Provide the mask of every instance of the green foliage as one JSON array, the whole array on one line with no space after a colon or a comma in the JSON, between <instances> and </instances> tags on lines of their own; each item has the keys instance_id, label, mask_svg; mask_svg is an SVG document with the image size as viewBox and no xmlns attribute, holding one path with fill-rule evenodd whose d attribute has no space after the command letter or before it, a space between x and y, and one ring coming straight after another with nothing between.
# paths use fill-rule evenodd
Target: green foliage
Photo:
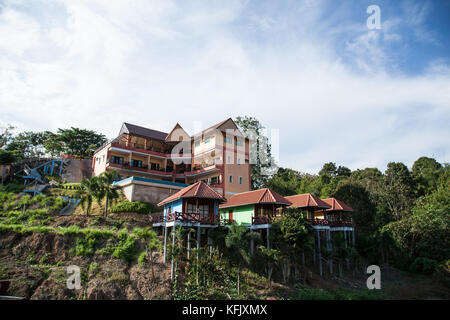
<instances>
[{"instance_id":1,"label":"green foliage","mask_svg":"<svg viewBox=\"0 0 450 320\"><path fill-rule=\"evenodd\" d=\"M370 290L366 289L360 290L348 290L343 289L337 290L327 290L321 289L309 288L302 286L298 286L296 290L290 299L299 300L377 300L384 299L383 294L378 290Z\"/></svg>"},{"instance_id":2,"label":"green foliage","mask_svg":"<svg viewBox=\"0 0 450 320\"><path fill-rule=\"evenodd\" d=\"M11 151L0 149L0 165L5 165L14 163L17 159L17 153L13 151Z\"/></svg>"},{"instance_id":3,"label":"green foliage","mask_svg":"<svg viewBox=\"0 0 450 320\"><path fill-rule=\"evenodd\" d=\"M263 133L264 127L256 118L247 116L241 117L239 116L234 120L239 129L245 137L249 138L250 144L250 158L252 162L251 171L251 175L252 189L258 189L266 185L268 178L276 172L273 172L276 167L275 161L272 156L271 151L271 146L267 137Z\"/></svg>"},{"instance_id":4,"label":"green foliage","mask_svg":"<svg viewBox=\"0 0 450 320\"><path fill-rule=\"evenodd\" d=\"M136 237L133 235L129 235L126 227L118 232L117 238L119 243L113 252L113 257L116 258L125 260L130 262L136 259L137 250L136 245Z\"/></svg>"},{"instance_id":5,"label":"green foliage","mask_svg":"<svg viewBox=\"0 0 450 320\"><path fill-rule=\"evenodd\" d=\"M276 174L268 180L265 186L275 191L276 192L285 196L293 195L297 194L297 190L299 189L301 181L301 174L297 171L290 169L286 168L279 168Z\"/></svg>"},{"instance_id":6,"label":"green foliage","mask_svg":"<svg viewBox=\"0 0 450 320\"><path fill-rule=\"evenodd\" d=\"M155 212L155 208L153 204L137 201L121 201L123 202L119 202L111 207L110 211L114 213L125 212L134 212L144 214Z\"/></svg>"},{"instance_id":7,"label":"green foliage","mask_svg":"<svg viewBox=\"0 0 450 320\"><path fill-rule=\"evenodd\" d=\"M427 258L421 257L414 259L414 261L410 267L410 271L416 273L420 273L429 275L435 272L438 264L435 260Z\"/></svg>"}]
</instances>

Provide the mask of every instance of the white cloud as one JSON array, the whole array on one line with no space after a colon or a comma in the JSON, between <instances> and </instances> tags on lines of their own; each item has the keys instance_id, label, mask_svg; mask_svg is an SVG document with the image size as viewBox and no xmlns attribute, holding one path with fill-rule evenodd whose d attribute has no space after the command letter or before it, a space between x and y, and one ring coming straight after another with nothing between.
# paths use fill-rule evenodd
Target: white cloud
<instances>
[{"instance_id":1,"label":"white cloud","mask_svg":"<svg viewBox=\"0 0 450 320\"><path fill-rule=\"evenodd\" d=\"M409 165L421 155L432 155L441 161L447 161L449 130L448 102L450 98L450 73L445 61L436 61L425 74L413 77L387 72L392 58L386 50L385 42L398 42L403 40L393 17L382 32L370 31L353 24L344 25L340 28L328 29L330 21L322 21L323 6L322 2L304 2L280 19L281 13L274 10L250 14L245 2L206 2L138 1L126 2L112 1L62 1L56 11L59 17L50 23L36 12L43 8L27 8L26 14L13 6L0 11L0 34L16 34L19 39L0 59L0 116L2 123L12 123L29 130L55 130L59 127L78 126L103 132L111 138L116 135L123 120L167 132L178 122L192 133L197 119L206 127L231 116L250 115L260 119L266 127L280 129L280 165L310 172L317 171L324 162L333 161L353 168L371 166L384 167L388 161L404 161ZM347 57L358 66L358 70L344 61L332 45L347 32L352 35L346 42ZM0 38L0 50L6 50L7 43ZM258 28L247 28L253 24Z\"/></svg>"}]
</instances>

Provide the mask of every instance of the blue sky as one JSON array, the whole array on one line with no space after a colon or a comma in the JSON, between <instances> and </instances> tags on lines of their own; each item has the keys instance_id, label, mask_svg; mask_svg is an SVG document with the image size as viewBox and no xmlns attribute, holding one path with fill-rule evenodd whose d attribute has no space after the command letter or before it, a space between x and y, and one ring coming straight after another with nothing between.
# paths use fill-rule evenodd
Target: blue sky
<instances>
[{"instance_id":1,"label":"blue sky","mask_svg":"<svg viewBox=\"0 0 450 320\"><path fill-rule=\"evenodd\" d=\"M332 161L352 168L377 167L384 170L388 161L402 161L410 166L420 155L431 156L442 162L449 161L450 122L450 1L364 1L360 0L326 1L299 0L295 1L106 1L0 0L0 125L11 123L21 130L55 130L59 127L77 126L102 132L112 139L125 121L169 132L177 121L191 133L197 128L209 126L229 117L248 115L256 117L270 130L278 130L280 141L273 146L279 155L279 165L306 172L317 172L324 162ZM381 12L381 30L369 30L366 25L368 5L379 5Z\"/></svg>"}]
</instances>

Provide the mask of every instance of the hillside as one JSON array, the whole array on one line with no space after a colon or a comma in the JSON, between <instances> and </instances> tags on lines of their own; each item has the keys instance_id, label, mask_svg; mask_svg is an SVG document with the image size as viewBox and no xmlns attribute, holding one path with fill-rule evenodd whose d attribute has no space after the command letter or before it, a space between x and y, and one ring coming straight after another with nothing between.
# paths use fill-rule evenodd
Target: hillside
<instances>
[{"instance_id":1,"label":"hillside","mask_svg":"<svg viewBox=\"0 0 450 320\"><path fill-rule=\"evenodd\" d=\"M175 288L170 281L170 263L163 265L162 251L153 252L155 279L152 279L149 260L139 261L138 257L145 249L142 242L135 235L143 228L148 226L148 216L135 213L123 214L111 214L106 220L98 216L59 216L50 214L45 223L35 216L30 215L24 224L8 224L4 216L0 225L0 279L12 279L8 294L33 299L161 299L184 298L237 298L264 299L268 298L283 299L377 299L381 298L408 299L450 299L449 288L437 277L426 277L407 274L388 267L383 268L383 288L381 293L364 291L366 275L360 270L344 271L342 278L336 274L319 277L316 269L301 268L296 276L297 280L286 285L281 284L280 274L274 276L276 280L269 288L266 276L248 269L243 272L242 292L240 296L236 296L234 273L230 274L229 283L225 288L212 285L205 292L199 293L194 290L187 293ZM64 267L77 264L81 271L81 290L70 290L66 288L67 274ZM180 266L178 274L180 281L187 278L188 271ZM216 264L222 266L225 257Z\"/></svg>"}]
</instances>

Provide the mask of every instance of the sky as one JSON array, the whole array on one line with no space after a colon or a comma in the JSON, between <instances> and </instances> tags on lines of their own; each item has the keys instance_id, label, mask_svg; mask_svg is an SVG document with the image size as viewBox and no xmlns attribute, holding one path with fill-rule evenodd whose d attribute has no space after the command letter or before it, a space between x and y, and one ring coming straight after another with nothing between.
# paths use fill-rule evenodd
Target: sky
<instances>
[{"instance_id":1,"label":"sky","mask_svg":"<svg viewBox=\"0 0 450 320\"><path fill-rule=\"evenodd\" d=\"M128 122L168 133L178 121L192 135L195 128L206 128L227 118L247 115L257 118L268 130L279 166L292 168L303 172L316 173L326 161L353 168L376 167L384 171L388 162L400 161L410 166L420 156L433 157L441 162L449 162L450 152L450 1L305 0L289 1L242 0L202 1L97 0L93 1L0 0L0 125L13 124L18 130L55 131L59 128L80 127L103 133L109 138L117 136L122 122ZM372 4L380 7L380 29L369 29L366 22L371 15L366 9Z\"/></svg>"}]
</instances>

